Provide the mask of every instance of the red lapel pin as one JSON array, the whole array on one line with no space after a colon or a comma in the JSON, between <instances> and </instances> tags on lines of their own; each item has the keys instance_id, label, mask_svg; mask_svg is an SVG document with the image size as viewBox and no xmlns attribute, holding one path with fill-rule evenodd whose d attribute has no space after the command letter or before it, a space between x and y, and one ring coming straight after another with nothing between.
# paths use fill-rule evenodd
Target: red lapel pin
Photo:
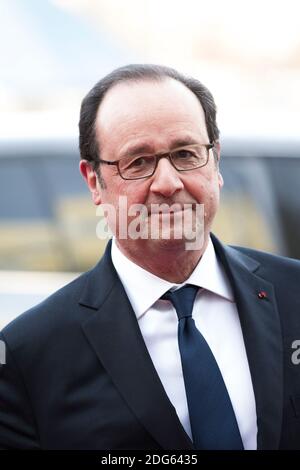
<instances>
[{"instance_id":1,"label":"red lapel pin","mask_svg":"<svg viewBox=\"0 0 300 470\"><path fill-rule=\"evenodd\" d=\"M258 298L261 299L266 299L268 297L266 292L264 291L260 291L258 294Z\"/></svg>"}]
</instances>

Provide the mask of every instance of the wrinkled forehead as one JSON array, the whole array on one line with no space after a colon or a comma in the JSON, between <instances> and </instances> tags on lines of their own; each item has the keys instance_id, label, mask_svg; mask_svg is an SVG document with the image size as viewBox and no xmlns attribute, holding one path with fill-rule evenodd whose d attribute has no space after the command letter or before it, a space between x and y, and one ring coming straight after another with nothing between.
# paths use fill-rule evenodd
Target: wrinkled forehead
<instances>
[{"instance_id":1,"label":"wrinkled forehead","mask_svg":"<svg viewBox=\"0 0 300 470\"><path fill-rule=\"evenodd\" d=\"M193 121L198 122L200 126L206 130L204 111L196 95L183 84L174 79L168 77L161 80L151 80L131 81L123 82L113 86L107 93L99 107L96 120L96 130L97 134L100 138L108 133L121 132L125 127L134 129L135 125L140 128L144 125L147 130L153 125L168 125L172 127L173 124L184 123Z\"/></svg>"}]
</instances>

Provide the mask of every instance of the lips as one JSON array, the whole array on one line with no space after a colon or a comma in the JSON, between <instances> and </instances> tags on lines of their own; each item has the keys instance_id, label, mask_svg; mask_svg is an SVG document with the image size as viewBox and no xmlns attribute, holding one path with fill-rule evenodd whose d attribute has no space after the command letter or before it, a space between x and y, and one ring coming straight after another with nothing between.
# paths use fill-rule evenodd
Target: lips
<instances>
[{"instance_id":1,"label":"lips","mask_svg":"<svg viewBox=\"0 0 300 470\"><path fill-rule=\"evenodd\" d=\"M191 209L195 210L196 204L196 203L192 202L194 203L183 203L185 204L180 203L166 204L168 203L155 204L151 204L148 208L148 213L149 215L158 214L172 214L186 210Z\"/></svg>"},{"instance_id":2,"label":"lips","mask_svg":"<svg viewBox=\"0 0 300 470\"><path fill-rule=\"evenodd\" d=\"M185 210L181 207L177 209L167 208L151 209L150 214L171 214Z\"/></svg>"}]
</instances>

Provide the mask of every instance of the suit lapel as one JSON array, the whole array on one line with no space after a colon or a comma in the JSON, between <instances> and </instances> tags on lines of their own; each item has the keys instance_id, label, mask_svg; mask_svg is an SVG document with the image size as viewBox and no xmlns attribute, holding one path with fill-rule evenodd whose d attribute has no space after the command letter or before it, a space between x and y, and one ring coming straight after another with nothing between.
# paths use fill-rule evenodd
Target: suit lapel
<instances>
[{"instance_id":1,"label":"suit lapel","mask_svg":"<svg viewBox=\"0 0 300 470\"><path fill-rule=\"evenodd\" d=\"M283 398L283 351L280 321L275 298L273 285L259 276L260 263L236 249L224 246L213 236L212 237L216 252L223 265L232 285L239 314L253 385L256 402L258 433L257 439L258 449L277 449L279 445L281 429ZM264 291L268 297L262 298L258 294Z\"/></svg>"},{"instance_id":2,"label":"suit lapel","mask_svg":"<svg viewBox=\"0 0 300 470\"><path fill-rule=\"evenodd\" d=\"M142 424L163 449L194 449L193 444L181 425L175 410L164 389L146 347L134 313L111 261L109 244L101 261L88 275L87 282L79 303L95 311L81 326L91 346L130 408ZM258 449L277 449L279 445L282 417L283 385L282 340L280 322L273 287L270 283L259 276L259 263L236 249L224 246L212 235L214 247L232 285L239 314L253 385L256 402L258 433L257 439ZM260 299L258 293L263 291L267 293L267 298Z\"/></svg>"},{"instance_id":3,"label":"suit lapel","mask_svg":"<svg viewBox=\"0 0 300 470\"><path fill-rule=\"evenodd\" d=\"M132 411L142 424L163 449L194 449L193 444L180 422L175 409L169 399L162 385L145 344L136 318L122 285L112 264L110 254L110 242L103 258L90 273L79 303L96 311L81 325L90 344L107 372Z\"/></svg>"}]
</instances>

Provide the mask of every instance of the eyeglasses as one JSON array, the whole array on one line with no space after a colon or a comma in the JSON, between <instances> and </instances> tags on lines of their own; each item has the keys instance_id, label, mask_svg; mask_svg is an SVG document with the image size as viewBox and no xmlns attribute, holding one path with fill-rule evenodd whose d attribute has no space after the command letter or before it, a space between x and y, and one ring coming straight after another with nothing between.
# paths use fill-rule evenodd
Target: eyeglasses
<instances>
[{"instance_id":1,"label":"eyeglasses","mask_svg":"<svg viewBox=\"0 0 300 470\"><path fill-rule=\"evenodd\" d=\"M161 158L168 158L173 167L179 172L197 169L207 165L209 158L209 150L213 148L215 144L211 143L209 144L194 144L178 148L166 153L153 155L139 155L134 157L130 156L126 156L117 161L110 161L99 159L98 162L110 165L116 165L120 176L125 180L133 180L151 177L155 173L158 163Z\"/></svg>"}]
</instances>

